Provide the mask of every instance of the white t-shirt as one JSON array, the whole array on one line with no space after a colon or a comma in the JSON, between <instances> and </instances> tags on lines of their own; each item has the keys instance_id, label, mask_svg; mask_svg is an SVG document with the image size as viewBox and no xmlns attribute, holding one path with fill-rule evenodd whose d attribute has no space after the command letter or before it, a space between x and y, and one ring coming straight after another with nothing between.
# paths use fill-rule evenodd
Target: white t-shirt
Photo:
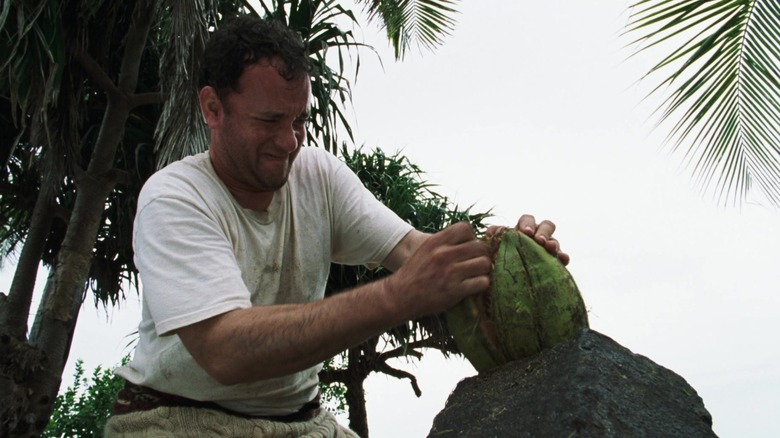
<instances>
[{"instance_id":1,"label":"white t-shirt","mask_svg":"<svg viewBox=\"0 0 780 438\"><path fill-rule=\"evenodd\" d=\"M229 386L220 385L197 364L176 335L169 335L174 330L232 310L264 305L311 302L323 298L331 261L344 264L380 263L412 228L377 200L345 164L320 148L303 147L293 165L287 184L275 193L267 212L261 213L241 208L215 173L207 152L174 163L152 176L141 191L134 227L135 262L143 284L143 302L138 344L132 360L127 366L118 368L115 373L131 382L193 399L214 401L227 408L253 415L280 415L296 411L317 393L319 365L288 376Z\"/></svg>"}]
</instances>

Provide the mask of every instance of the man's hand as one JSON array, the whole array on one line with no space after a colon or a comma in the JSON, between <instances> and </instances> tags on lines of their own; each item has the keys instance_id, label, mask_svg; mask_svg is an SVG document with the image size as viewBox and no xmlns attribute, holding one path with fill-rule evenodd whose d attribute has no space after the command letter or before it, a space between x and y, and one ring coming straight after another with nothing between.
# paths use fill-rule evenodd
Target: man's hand
<instances>
[{"instance_id":1,"label":"man's hand","mask_svg":"<svg viewBox=\"0 0 780 438\"><path fill-rule=\"evenodd\" d=\"M476 239L470 226L463 221L430 236L416 249L399 270L386 279L391 301L396 303L399 314L406 315L409 319L446 310L467 296L487 290L490 282L489 277L491 262L486 245Z\"/></svg>"},{"instance_id":2,"label":"man's hand","mask_svg":"<svg viewBox=\"0 0 780 438\"><path fill-rule=\"evenodd\" d=\"M552 236L556 228L555 224L547 219L537 224L534 216L525 214L520 217L515 227L518 230L531 237L546 249L550 254L554 255L565 265L569 264L570 259L569 255L561 251L559 242ZM488 236L496 234L508 227L494 225L489 227L486 232Z\"/></svg>"}]
</instances>

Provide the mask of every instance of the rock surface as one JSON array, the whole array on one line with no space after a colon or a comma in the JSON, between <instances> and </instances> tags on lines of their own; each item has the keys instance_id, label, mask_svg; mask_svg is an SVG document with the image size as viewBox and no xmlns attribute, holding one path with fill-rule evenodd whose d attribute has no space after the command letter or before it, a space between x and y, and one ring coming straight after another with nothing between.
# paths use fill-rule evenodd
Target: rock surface
<instances>
[{"instance_id":1,"label":"rock surface","mask_svg":"<svg viewBox=\"0 0 780 438\"><path fill-rule=\"evenodd\" d=\"M435 418L429 437L533 437L570 438L579 437L715 437L712 427L712 418L694 389L680 376L643 356L635 354L608 337L592 330L584 329L575 338L524 360L515 361L461 381L448 399L444 408Z\"/></svg>"}]
</instances>

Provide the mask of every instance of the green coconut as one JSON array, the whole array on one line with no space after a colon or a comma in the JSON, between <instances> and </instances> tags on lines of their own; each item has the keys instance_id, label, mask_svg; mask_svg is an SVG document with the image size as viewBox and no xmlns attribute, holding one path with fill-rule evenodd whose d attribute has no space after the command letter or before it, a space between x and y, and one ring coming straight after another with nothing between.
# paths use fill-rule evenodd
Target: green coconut
<instances>
[{"instance_id":1,"label":"green coconut","mask_svg":"<svg viewBox=\"0 0 780 438\"><path fill-rule=\"evenodd\" d=\"M571 275L562 263L531 238L517 230L507 230L485 241L492 249L494 262L491 277L491 286L488 292L469 297L446 312L447 326L458 347L479 373L514 360L525 358L572 338L581 328L588 327L587 312L581 295Z\"/></svg>"}]
</instances>

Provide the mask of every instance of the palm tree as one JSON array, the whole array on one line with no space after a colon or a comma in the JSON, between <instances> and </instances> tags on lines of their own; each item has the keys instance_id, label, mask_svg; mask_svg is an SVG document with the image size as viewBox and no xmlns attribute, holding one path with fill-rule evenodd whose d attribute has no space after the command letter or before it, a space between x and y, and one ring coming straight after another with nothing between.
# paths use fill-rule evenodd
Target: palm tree
<instances>
[{"instance_id":1,"label":"palm tree","mask_svg":"<svg viewBox=\"0 0 780 438\"><path fill-rule=\"evenodd\" d=\"M773 206L780 206L780 3L774 0L643 0L633 3L627 34L640 34L633 42L638 52L661 49L669 53L650 69L648 76L670 71L651 93L657 93L668 87L673 90L662 104L661 120L676 117L667 138L675 151L682 146L688 148L683 157L703 191L714 191L719 201L726 203L743 201L751 190L758 189ZM685 41L682 45L676 44L681 37Z\"/></svg>"},{"instance_id":2,"label":"palm tree","mask_svg":"<svg viewBox=\"0 0 780 438\"><path fill-rule=\"evenodd\" d=\"M14 230L16 241L24 240L15 275L8 294L0 300L1 373L0 436L38 436L47 422L68 354L77 318L93 264L93 256L99 231L107 223L104 215L106 200L127 175L115 167L116 156L134 110L160 102L159 92L137 92L143 70L139 69L148 34L153 26L156 3L151 0L140 0L133 5L118 3L42 1L33 2L5 2L0 20L3 33L2 94L9 103L5 129L16 130L13 141L4 145L3 154L7 164L17 159L20 166L4 166L7 185L19 189L1 202L20 207L18 218L31 217L26 228ZM37 268L41 260L52 265L39 309L29 333L27 322ZM101 117L88 133L83 122L96 108ZM33 189L17 186L22 174L38 183ZM31 212L22 210L29 199L35 199ZM36 175L28 171L36 166L40 173Z\"/></svg>"},{"instance_id":3,"label":"palm tree","mask_svg":"<svg viewBox=\"0 0 780 438\"><path fill-rule=\"evenodd\" d=\"M134 2L34 0L20 2L4 0L0 9L0 110L2 170L0 174L0 210L8 220L0 229L0 257L5 258L21 246L14 278L7 294L0 294L0 436L38 436L47 423L67 359L81 305L90 289L96 301L106 305L120 300L127 280L135 277L129 235L138 188L157 166L185 152L153 147L171 136L172 126L178 126L197 147L205 148L194 105L189 104L188 111L174 111L165 104L178 97L174 81L160 80L160 67L186 84L195 79L193 67L209 28L216 25L217 9L224 15L247 11L245 2L236 0L182 2L177 0L138 0ZM306 1L273 2L280 16L293 17L292 11L308 10L325 22L335 17L311 7L331 8L332 14L352 14L332 1ZM317 108L343 105L349 97L339 69L323 68L319 71L331 93L322 93ZM50 274L32 328L28 327L35 278L40 262L50 267ZM312 137L335 146L334 113L324 111L320 125L314 124ZM320 28L345 48L356 44L349 34L334 34L336 28ZM318 34L312 31L309 41L315 41Z\"/></svg>"}]
</instances>

